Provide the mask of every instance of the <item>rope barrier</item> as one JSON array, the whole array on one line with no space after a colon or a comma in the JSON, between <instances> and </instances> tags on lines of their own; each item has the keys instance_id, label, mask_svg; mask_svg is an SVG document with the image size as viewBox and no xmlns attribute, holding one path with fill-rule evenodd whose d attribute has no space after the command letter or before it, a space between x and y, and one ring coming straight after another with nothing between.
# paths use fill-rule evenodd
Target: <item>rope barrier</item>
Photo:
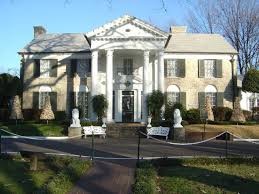
<instances>
[{"instance_id":1,"label":"rope barrier","mask_svg":"<svg viewBox=\"0 0 259 194\"><path fill-rule=\"evenodd\" d=\"M258 145L259 145L259 143L254 141L248 140L241 137L230 132L226 132L228 133L234 137L235 137L243 141L251 143Z\"/></svg>"},{"instance_id":2,"label":"rope barrier","mask_svg":"<svg viewBox=\"0 0 259 194\"><path fill-rule=\"evenodd\" d=\"M67 140L72 139L83 136L81 135L80 135L69 137L60 137L60 139L56 138L58 139L53 139L55 138L51 139L52 138L47 139L46 137L39 137L41 136L37 137L24 136L17 134L16 134L12 132L2 129L0 129L2 131L8 134L15 136L15 137L12 138L16 138L28 139L33 140Z\"/></svg>"},{"instance_id":3,"label":"rope barrier","mask_svg":"<svg viewBox=\"0 0 259 194\"><path fill-rule=\"evenodd\" d=\"M169 142L155 138L142 132L139 132L143 135L150 138L151 139L158 141L162 143L164 143L172 145L185 146L192 145L196 145L204 143L212 140L217 138L218 137L219 137L224 134L227 133L237 138L247 142L259 145L259 143L252 141L241 138L241 137L234 134L230 132L226 131L224 132L223 132L214 137L201 141L189 143L177 143Z\"/></svg>"},{"instance_id":4,"label":"rope barrier","mask_svg":"<svg viewBox=\"0 0 259 194\"><path fill-rule=\"evenodd\" d=\"M160 142L162 143L166 143L172 145L184 146L193 145L201 144L212 140L215 139L220 136L226 133L227 132L223 132L221 133L216 136L202 141L190 143L179 143L167 142L163 140L158 139L151 136L149 136L149 138ZM147 134L146 134L142 132L140 132L141 134L147 137Z\"/></svg>"}]
</instances>

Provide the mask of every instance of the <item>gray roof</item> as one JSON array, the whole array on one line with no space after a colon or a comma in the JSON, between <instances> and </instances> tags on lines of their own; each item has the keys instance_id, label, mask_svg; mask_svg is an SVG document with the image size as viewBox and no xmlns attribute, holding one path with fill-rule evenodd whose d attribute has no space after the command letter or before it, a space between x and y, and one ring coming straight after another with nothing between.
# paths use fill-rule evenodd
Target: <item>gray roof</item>
<instances>
[{"instance_id":1,"label":"gray roof","mask_svg":"<svg viewBox=\"0 0 259 194\"><path fill-rule=\"evenodd\" d=\"M227 53L236 54L237 52L221 35L217 34L202 34L182 33L178 33L176 34L172 34L170 35L167 43L165 49L166 52L185 53Z\"/></svg>"},{"instance_id":2,"label":"gray roof","mask_svg":"<svg viewBox=\"0 0 259 194\"><path fill-rule=\"evenodd\" d=\"M45 34L35 39L34 39L26 46L19 52L22 53L35 53L39 52L41 53L47 52L45 53L52 52L83 52L91 50L84 34L82 33L64 33L62 34Z\"/></svg>"}]
</instances>

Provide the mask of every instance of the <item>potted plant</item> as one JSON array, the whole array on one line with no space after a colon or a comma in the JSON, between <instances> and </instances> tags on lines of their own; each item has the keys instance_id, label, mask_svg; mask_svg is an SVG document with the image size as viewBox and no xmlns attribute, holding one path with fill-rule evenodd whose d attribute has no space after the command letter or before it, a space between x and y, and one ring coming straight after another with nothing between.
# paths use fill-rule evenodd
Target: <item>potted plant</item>
<instances>
[{"instance_id":1,"label":"potted plant","mask_svg":"<svg viewBox=\"0 0 259 194\"><path fill-rule=\"evenodd\" d=\"M108 106L108 103L104 95L102 94L100 95L95 95L92 100L93 111L94 111L97 116L98 122L101 123L104 116Z\"/></svg>"}]
</instances>

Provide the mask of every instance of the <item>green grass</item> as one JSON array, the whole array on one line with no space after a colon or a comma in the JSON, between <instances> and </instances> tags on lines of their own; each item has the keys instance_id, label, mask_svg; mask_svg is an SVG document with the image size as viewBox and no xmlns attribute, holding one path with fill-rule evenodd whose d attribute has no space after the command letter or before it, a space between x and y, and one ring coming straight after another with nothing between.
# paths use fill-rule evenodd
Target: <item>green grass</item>
<instances>
[{"instance_id":1,"label":"green grass","mask_svg":"<svg viewBox=\"0 0 259 194\"><path fill-rule=\"evenodd\" d=\"M55 122L47 124L28 123L20 124L16 125L12 123L3 123L0 127L11 132L21 135L28 136L63 136L67 133L65 132L66 126L63 125L59 123L53 123ZM2 135L9 135L7 134L6 134L2 132Z\"/></svg>"},{"instance_id":2,"label":"green grass","mask_svg":"<svg viewBox=\"0 0 259 194\"><path fill-rule=\"evenodd\" d=\"M228 159L215 159L202 158L198 159L188 159L166 160L162 160L154 161L154 166L156 166L156 171L157 175L156 179L156 183L153 187L158 189L162 193L167 194L171 194L178 193L176 194L208 193L212 194L221 193L231 194L236 193L248 194L259 193L259 159L240 159L236 158ZM135 186L138 184L137 178ZM144 192L134 192L137 193L146 193Z\"/></svg>"},{"instance_id":3,"label":"green grass","mask_svg":"<svg viewBox=\"0 0 259 194\"><path fill-rule=\"evenodd\" d=\"M136 194L152 194L156 193L156 171L152 164L149 162L141 162L139 168L136 169L135 178L135 183L133 186L133 193Z\"/></svg>"},{"instance_id":4,"label":"green grass","mask_svg":"<svg viewBox=\"0 0 259 194\"><path fill-rule=\"evenodd\" d=\"M19 158L11 158L9 157L0 159L0 193L19 193L23 194L32 193L65 193L69 191L73 185L74 182L85 172L90 168L90 161L83 160L67 157L48 157L44 159L39 160L38 167L38 171L33 172L29 170L29 162L23 159Z\"/></svg>"}]
</instances>

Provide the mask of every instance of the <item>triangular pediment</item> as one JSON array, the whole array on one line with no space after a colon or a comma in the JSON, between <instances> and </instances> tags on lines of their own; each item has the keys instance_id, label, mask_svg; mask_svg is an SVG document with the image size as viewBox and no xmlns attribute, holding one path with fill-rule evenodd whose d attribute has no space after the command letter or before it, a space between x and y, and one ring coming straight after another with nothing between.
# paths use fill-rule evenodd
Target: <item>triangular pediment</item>
<instances>
[{"instance_id":1,"label":"triangular pediment","mask_svg":"<svg viewBox=\"0 0 259 194\"><path fill-rule=\"evenodd\" d=\"M86 36L91 39L94 38L134 38L138 37L149 38L167 38L168 34L160 29L132 16L125 15L96 29L87 33Z\"/></svg>"}]
</instances>

